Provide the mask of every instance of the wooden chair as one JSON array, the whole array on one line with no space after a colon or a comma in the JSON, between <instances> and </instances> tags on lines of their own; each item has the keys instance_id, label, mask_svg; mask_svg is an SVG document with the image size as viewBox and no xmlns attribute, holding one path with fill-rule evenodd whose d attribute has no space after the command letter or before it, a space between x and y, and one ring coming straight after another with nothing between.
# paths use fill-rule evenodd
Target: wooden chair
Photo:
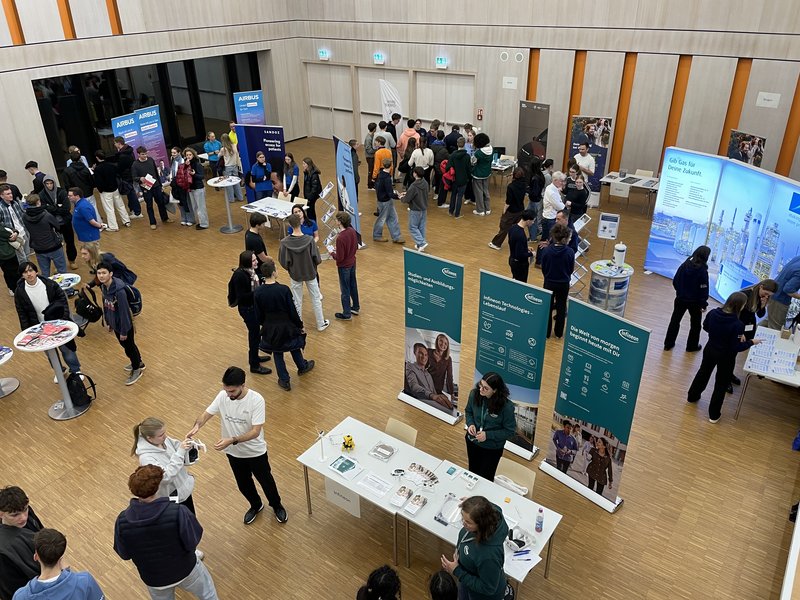
<instances>
[{"instance_id":1,"label":"wooden chair","mask_svg":"<svg viewBox=\"0 0 800 600\"><path fill-rule=\"evenodd\" d=\"M528 492L525 497L533 499L533 491L536 475L535 471L525 466L507 458L501 457L496 473L496 475L503 475L519 485L528 488Z\"/></svg>"},{"instance_id":2,"label":"wooden chair","mask_svg":"<svg viewBox=\"0 0 800 600\"><path fill-rule=\"evenodd\" d=\"M390 417L387 422L385 432L390 435L414 447L418 433L416 429L394 418Z\"/></svg>"}]
</instances>

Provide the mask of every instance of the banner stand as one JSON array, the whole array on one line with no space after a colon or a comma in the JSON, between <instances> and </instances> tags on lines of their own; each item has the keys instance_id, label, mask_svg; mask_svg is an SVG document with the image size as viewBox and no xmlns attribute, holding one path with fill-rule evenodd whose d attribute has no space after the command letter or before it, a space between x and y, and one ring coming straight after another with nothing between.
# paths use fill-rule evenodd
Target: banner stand
<instances>
[{"instance_id":1,"label":"banner stand","mask_svg":"<svg viewBox=\"0 0 800 600\"><path fill-rule=\"evenodd\" d=\"M396 398L432 416L444 421L452 426L463 419L463 413L459 412L454 416L431 407L425 403L401 391Z\"/></svg>"},{"instance_id":2,"label":"banner stand","mask_svg":"<svg viewBox=\"0 0 800 600\"><path fill-rule=\"evenodd\" d=\"M539 465L539 469L551 476L592 502L596 504L610 513L615 513L622 505L623 499L619 497L616 498L616 503L609 500L592 491L587 487L543 460Z\"/></svg>"},{"instance_id":3,"label":"banner stand","mask_svg":"<svg viewBox=\"0 0 800 600\"><path fill-rule=\"evenodd\" d=\"M509 442L506 442L504 449L526 460L530 461L537 456L539 452L539 448L534 445L532 451L528 451L517 445Z\"/></svg>"}]
</instances>

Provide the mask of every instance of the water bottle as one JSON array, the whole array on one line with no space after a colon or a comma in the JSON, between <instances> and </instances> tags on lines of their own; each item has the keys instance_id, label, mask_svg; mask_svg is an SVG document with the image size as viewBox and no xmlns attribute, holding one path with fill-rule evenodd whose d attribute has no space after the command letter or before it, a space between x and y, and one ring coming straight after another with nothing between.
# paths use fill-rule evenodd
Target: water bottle
<instances>
[{"instance_id":1,"label":"water bottle","mask_svg":"<svg viewBox=\"0 0 800 600\"><path fill-rule=\"evenodd\" d=\"M544 517L543 508L540 507L536 518L535 527L535 531L540 534L543 530L543 525Z\"/></svg>"}]
</instances>

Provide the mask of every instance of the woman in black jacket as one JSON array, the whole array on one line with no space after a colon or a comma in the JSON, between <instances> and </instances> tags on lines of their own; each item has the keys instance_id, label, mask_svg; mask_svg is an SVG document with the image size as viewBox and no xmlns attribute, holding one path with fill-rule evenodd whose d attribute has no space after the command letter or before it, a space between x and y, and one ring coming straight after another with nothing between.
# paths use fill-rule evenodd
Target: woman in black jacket
<instances>
[{"instance_id":1,"label":"woman in black jacket","mask_svg":"<svg viewBox=\"0 0 800 600\"><path fill-rule=\"evenodd\" d=\"M565 195L565 204L570 209L569 218L569 224L573 223L579 218L586 213L588 205L588 201L590 193L585 181L583 174L579 173L574 178L575 187L568 189Z\"/></svg>"},{"instance_id":2,"label":"woman in black jacket","mask_svg":"<svg viewBox=\"0 0 800 600\"><path fill-rule=\"evenodd\" d=\"M703 354L701 365L688 391L687 402L696 403L707 386L712 372L716 369L715 383L708 409L709 421L716 424L719 420L726 390L732 376L737 353L761 343L761 339L747 339L744 334L744 325L740 319L740 314L747 301L747 296L741 292L733 292L722 307L710 311L704 320L703 327L708 333L708 339Z\"/></svg>"},{"instance_id":3,"label":"woman in black jacket","mask_svg":"<svg viewBox=\"0 0 800 600\"><path fill-rule=\"evenodd\" d=\"M209 225L206 204L204 181L204 168L200 162L196 152L192 147L187 147L184 151L184 162L189 165L189 172L192 177L192 183L189 192L189 197L191 206L191 210L197 221L196 229L201 230L208 229Z\"/></svg>"},{"instance_id":4,"label":"woman in black jacket","mask_svg":"<svg viewBox=\"0 0 800 600\"><path fill-rule=\"evenodd\" d=\"M536 218L533 225L529 229L529 241L535 241L538 237L541 218L540 218L542 207L541 203L546 183L543 171L542 161L537 156L533 156L530 165L530 177L528 191L528 203L526 209L532 211Z\"/></svg>"},{"instance_id":5,"label":"woman in black jacket","mask_svg":"<svg viewBox=\"0 0 800 600\"><path fill-rule=\"evenodd\" d=\"M755 337L757 322L757 318L763 318L766 313L766 307L767 303L773 294L777 292L778 286L777 282L771 279L765 279L754 285L739 290L747 296L747 301L739 316L740 321L744 324L744 335L746 339L751 340ZM741 380L734 374L727 389L727 393L733 393L733 385L741 385Z\"/></svg>"},{"instance_id":6,"label":"woman in black jacket","mask_svg":"<svg viewBox=\"0 0 800 600\"><path fill-rule=\"evenodd\" d=\"M525 171L518 167L514 169L511 183L507 186L505 206L499 222L499 231L489 243L489 247L498 250L501 248L510 228L520 220L520 216L524 209L524 200L529 186L525 180Z\"/></svg>"},{"instance_id":7,"label":"woman in black jacket","mask_svg":"<svg viewBox=\"0 0 800 600\"><path fill-rule=\"evenodd\" d=\"M269 375L273 370L261 366L261 362L270 360L269 355L262 360L259 356L260 328L260 323L256 315L254 303L254 292L260 284L260 277L257 272L258 266L258 261L254 252L249 249L240 254L238 267L234 270L228 285L228 303L230 307L236 307L248 330L248 357L251 373Z\"/></svg>"},{"instance_id":8,"label":"woman in black jacket","mask_svg":"<svg viewBox=\"0 0 800 600\"><path fill-rule=\"evenodd\" d=\"M701 324L701 315L708 305L709 282L707 262L710 255L710 247L702 245L698 247L687 260L683 262L677 271L673 279L673 286L676 291L673 311L664 342L664 350L669 352L674 346L679 332L681 320L687 310L690 316L690 330L687 338L686 351L691 352L699 351L702 347L699 343Z\"/></svg>"},{"instance_id":9,"label":"woman in black jacket","mask_svg":"<svg viewBox=\"0 0 800 600\"><path fill-rule=\"evenodd\" d=\"M302 165L304 173L304 178L303 193L307 203L307 215L310 220L318 221L315 209L315 202L319 199L322 192L322 188L320 178L321 173L311 158L307 157L302 160Z\"/></svg>"}]
</instances>

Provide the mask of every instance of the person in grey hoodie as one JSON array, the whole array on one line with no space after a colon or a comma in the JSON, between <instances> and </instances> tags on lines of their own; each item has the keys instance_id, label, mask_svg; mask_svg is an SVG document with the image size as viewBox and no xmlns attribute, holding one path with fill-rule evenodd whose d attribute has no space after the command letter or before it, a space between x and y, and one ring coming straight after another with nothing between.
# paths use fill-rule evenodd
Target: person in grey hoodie
<instances>
[{"instance_id":1,"label":"person in grey hoodie","mask_svg":"<svg viewBox=\"0 0 800 600\"><path fill-rule=\"evenodd\" d=\"M480 217L491 214L490 204L488 180L491 173L491 167L493 154L493 150L488 135L484 133L478 133L474 139L474 143L475 151L471 159L472 165L473 192L476 200L476 209L472 212Z\"/></svg>"},{"instance_id":2,"label":"person in grey hoodie","mask_svg":"<svg viewBox=\"0 0 800 600\"><path fill-rule=\"evenodd\" d=\"M23 219L25 226L29 233L29 241L31 249L36 253L36 257L42 274L45 278L49 278L51 273L50 266L51 260L55 267L56 273L67 273L67 265L57 220L42 204L38 194L30 194L27 198L27 206Z\"/></svg>"},{"instance_id":3,"label":"person in grey hoodie","mask_svg":"<svg viewBox=\"0 0 800 600\"><path fill-rule=\"evenodd\" d=\"M305 235L301 228L301 217L297 214L291 214L287 220L293 233L281 240L278 259L282 267L289 272L290 280L290 287L298 315L302 318L303 284L308 288L316 320L318 330L323 331L330 325L330 321L324 318L322 306L322 296L317 279L317 267L321 262L320 254L312 236Z\"/></svg>"},{"instance_id":4,"label":"person in grey hoodie","mask_svg":"<svg viewBox=\"0 0 800 600\"><path fill-rule=\"evenodd\" d=\"M429 245L426 239L426 230L428 199L428 193L429 187L427 182L424 178L425 172L422 167L415 167L412 172L413 181L406 192L401 197L401 201L409 204L410 213L409 216L409 231L415 242L415 249L421 252Z\"/></svg>"},{"instance_id":5,"label":"person in grey hoodie","mask_svg":"<svg viewBox=\"0 0 800 600\"><path fill-rule=\"evenodd\" d=\"M77 268L75 261L77 257L77 250L75 242L75 236L72 224L71 204L68 198L67 191L58 186L53 178L49 176L45 176L43 181L44 187L39 196L43 205L56 219L59 224L59 232L63 235L66 254L71 269Z\"/></svg>"}]
</instances>

